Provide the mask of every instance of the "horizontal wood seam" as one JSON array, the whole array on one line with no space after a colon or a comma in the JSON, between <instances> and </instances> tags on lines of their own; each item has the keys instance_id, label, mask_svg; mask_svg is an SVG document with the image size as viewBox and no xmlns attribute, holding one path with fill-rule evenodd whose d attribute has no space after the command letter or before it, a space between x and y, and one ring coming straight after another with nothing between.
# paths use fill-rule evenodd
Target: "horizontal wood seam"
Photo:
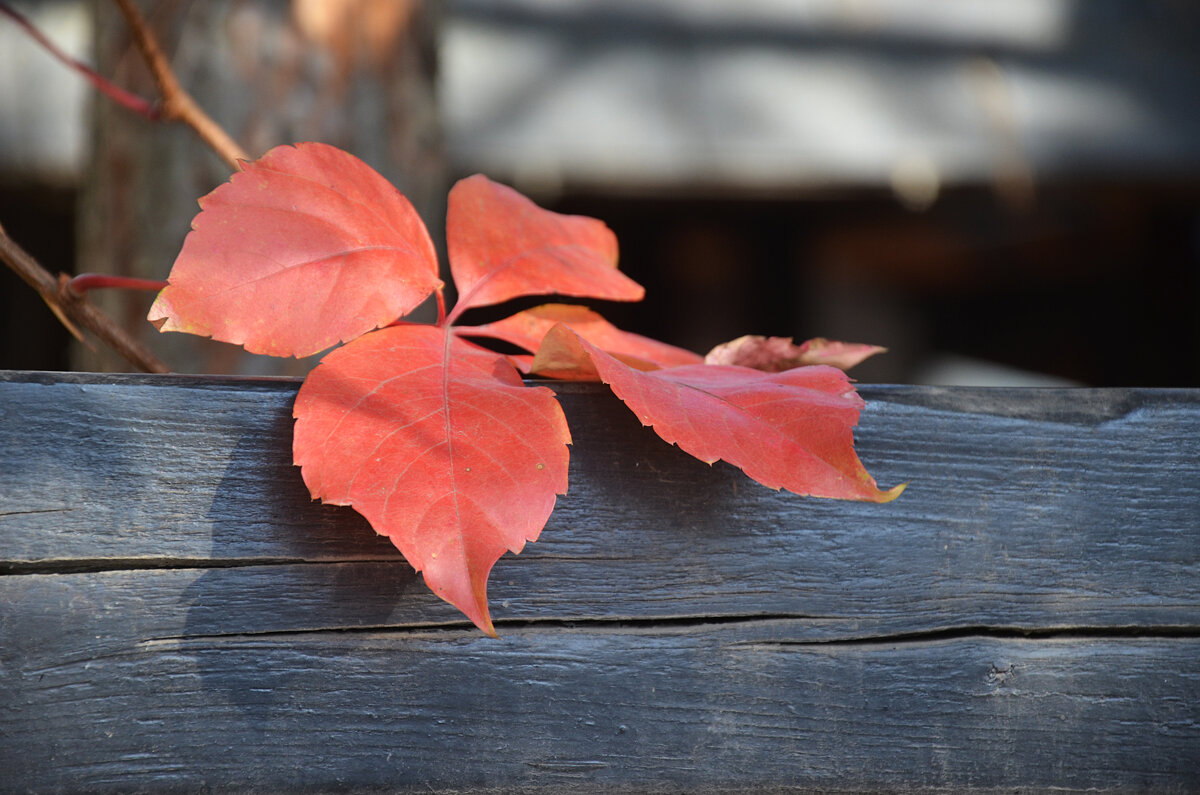
<instances>
[{"instance_id":1,"label":"horizontal wood seam","mask_svg":"<svg viewBox=\"0 0 1200 795\"><path fill-rule=\"evenodd\" d=\"M0 563L0 576L15 576L104 573L130 571L142 571L245 568L259 566L314 566L350 563L384 563L399 564L403 561L398 557L361 557L339 556L326 559L284 558L211 559L189 558L106 558L32 561L13 561Z\"/></svg>"},{"instance_id":2,"label":"horizontal wood seam","mask_svg":"<svg viewBox=\"0 0 1200 795\"><path fill-rule=\"evenodd\" d=\"M1200 638L1200 625L1154 625L1065 625L1054 627L963 625L893 633L880 633L822 639L765 638L730 642L729 647L821 647L922 644L974 638L1053 640L1185 639ZM498 620L494 623L501 636L523 634L528 631L542 632L553 629L594 634L635 633L641 631L685 633L690 630L706 630L716 626L775 627L786 630L786 624L817 620L833 620L833 617L781 615L684 616L635 618L527 619ZM455 634L476 637L469 621L455 622L364 625L166 636L146 639L142 643L221 641L327 634L401 634L406 635Z\"/></svg>"}]
</instances>

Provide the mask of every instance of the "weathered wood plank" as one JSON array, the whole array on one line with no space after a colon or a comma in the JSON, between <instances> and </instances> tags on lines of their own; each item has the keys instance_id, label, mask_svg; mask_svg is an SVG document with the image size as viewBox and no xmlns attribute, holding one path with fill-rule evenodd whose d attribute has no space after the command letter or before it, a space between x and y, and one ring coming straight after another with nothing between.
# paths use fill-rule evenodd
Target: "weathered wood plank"
<instances>
[{"instance_id":1,"label":"weathered wood plank","mask_svg":"<svg viewBox=\"0 0 1200 795\"><path fill-rule=\"evenodd\" d=\"M706 467L662 443L601 389L556 384L573 429L572 486L538 543L498 563L490 590L502 640L485 639L427 591L412 570L352 512L309 502L289 454L293 381L9 374L0 376L0 566L0 764L12 789L522 789L552 791L679 789L1195 789L1200 780L1200 391L863 389L870 402L857 435L859 452L881 483L912 482L902 499L887 506L808 500L763 489L726 466Z\"/></svg>"},{"instance_id":2,"label":"weathered wood plank","mask_svg":"<svg viewBox=\"0 0 1200 795\"><path fill-rule=\"evenodd\" d=\"M96 790L150 787L265 789L367 787L417 789L541 787L553 791L625 786L639 791L655 786L692 790L776 788L783 785L855 789L1011 787L1016 788L1179 789L1195 784L1200 763L1196 704L1200 696L1200 640L962 638L909 643L817 644L791 642L790 621L679 629L524 628L493 641L467 631L390 633L300 633L279 637L223 635L152 639L130 646L63 656L30 654L6 678L5 753L10 786Z\"/></svg>"},{"instance_id":3,"label":"weathered wood plank","mask_svg":"<svg viewBox=\"0 0 1200 795\"><path fill-rule=\"evenodd\" d=\"M805 499L759 487L728 466L707 467L659 441L608 394L589 387L556 384L574 431L571 485L538 543L499 562L492 582L497 618L790 615L890 623L882 632L947 626L1177 625L1195 623L1200 595L1200 395L1194 392L1103 390L925 390L874 387L857 436L860 453L882 483L912 482L902 499L884 506ZM290 458L290 408L295 382L143 379L103 383L78 383L0 382L0 451L0 519L2 558L18 570L264 562L395 561L398 554L351 511L311 503Z\"/></svg>"}]
</instances>

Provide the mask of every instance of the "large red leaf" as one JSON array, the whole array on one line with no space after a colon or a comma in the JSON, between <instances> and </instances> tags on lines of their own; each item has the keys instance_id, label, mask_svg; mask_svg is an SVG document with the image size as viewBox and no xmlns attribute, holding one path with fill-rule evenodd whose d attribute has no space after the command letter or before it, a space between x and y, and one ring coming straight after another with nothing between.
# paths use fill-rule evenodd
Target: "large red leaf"
<instances>
[{"instance_id":1,"label":"large red leaf","mask_svg":"<svg viewBox=\"0 0 1200 795\"><path fill-rule=\"evenodd\" d=\"M459 297L450 320L468 308L499 303L519 296L553 294L627 301L641 300L645 290L617 269L618 250L615 235L600 221L586 217L557 214L541 208L513 189L489 180L481 174L459 181L452 189L448 198L447 243L450 266Z\"/></svg>"},{"instance_id":2,"label":"large red leaf","mask_svg":"<svg viewBox=\"0 0 1200 795\"><path fill-rule=\"evenodd\" d=\"M280 356L307 356L389 323L413 309L439 287L436 254L425 227L406 198L374 170L350 154L324 144L307 143L273 149L205 197L164 289L148 313L162 331L182 331L242 345L249 351Z\"/></svg>"},{"instance_id":3,"label":"large red leaf","mask_svg":"<svg viewBox=\"0 0 1200 795\"><path fill-rule=\"evenodd\" d=\"M535 541L567 483L569 431L553 392L543 387L527 387L503 357L458 339L445 328L406 324L372 332L328 354L302 385L295 403L294 458L312 495L328 503L353 506L380 533L388 536L436 594L461 610L482 630L494 635L485 592L492 564L506 551L519 552L526 541Z\"/></svg>"},{"instance_id":4,"label":"large red leaf","mask_svg":"<svg viewBox=\"0 0 1200 795\"><path fill-rule=\"evenodd\" d=\"M650 369L702 363L704 359L697 354L642 335L624 331L614 326L597 313L585 307L566 304L546 304L527 310L521 311L501 320L484 325L459 328L462 334L500 339L533 352L537 351L546 333L558 323L565 323L575 332L607 352L618 355L623 361L635 360L645 364L638 369Z\"/></svg>"},{"instance_id":5,"label":"large red leaf","mask_svg":"<svg viewBox=\"0 0 1200 795\"><path fill-rule=\"evenodd\" d=\"M748 476L771 488L782 488L803 495L881 502L895 499L905 489L903 485L881 492L854 452L852 432L864 404L843 372L830 366L815 365L773 373L735 366L701 364L643 372L625 365L561 324L548 332L535 359L535 370L539 359L576 360L580 369L593 368L645 425L651 425L660 437L707 463L724 460L742 469Z\"/></svg>"}]
</instances>

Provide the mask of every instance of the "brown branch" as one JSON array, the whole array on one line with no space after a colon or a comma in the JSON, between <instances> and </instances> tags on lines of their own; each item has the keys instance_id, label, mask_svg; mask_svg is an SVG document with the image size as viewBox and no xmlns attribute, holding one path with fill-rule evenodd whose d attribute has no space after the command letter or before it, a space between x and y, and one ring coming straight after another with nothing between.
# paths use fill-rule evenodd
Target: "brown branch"
<instances>
[{"instance_id":1,"label":"brown branch","mask_svg":"<svg viewBox=\"0 0 1200 795\"><path fill-rule=\"evenodd\" d=\"M161 95L163 118L182 122L192 127L206 144L210 147L236 171L240 169L240 161L250 160L249 156L220 125L204 112L191 96L180 85L166 57L145 20L131 0L114 0L129 25L135 42L151 72Z\"/></svg>"},{"instance_id":2,"label":"brown branch","mask_svg":"<svg viewBox=\"0 0 1200 795\"><path fill-rule=\"evenodd\" d=\"M235 170L241 170L240 162L251 159L224 129L211 118L180 85L154 35L132 0L114 0L130 28L136 45L150 69L161 96L161 110L150 107L144 101L116 87L88 67L64 54L22 17L5 5L0 5L0 12L12 19L56 57L83 74L102 91L119 103L148 117L182 122L193 128L203 141ZM38 293L51 310L72 334L84 342L76 324L87 328L124 359L142 371L164 374L170 370L142 344L71 286L65 273L56 278L20 247L0 226L0 258Z\"/></svg>"},{"instance_id":3,"label":"brown branch","mask_svg":"<svg viewBox=\"0 0 1200 795\"><path fill-rule=\"evenodd\" d=\"M121 328L118 324L85 298L71 292L66 286L67 277L63 276L57 279L26 252L0 227L0 258L36 291L71 331L78 336L74 323L91 330L106 344L130 363L144 372L165 373L170 370L144 346Z\"/></svg>"}]
</instances>

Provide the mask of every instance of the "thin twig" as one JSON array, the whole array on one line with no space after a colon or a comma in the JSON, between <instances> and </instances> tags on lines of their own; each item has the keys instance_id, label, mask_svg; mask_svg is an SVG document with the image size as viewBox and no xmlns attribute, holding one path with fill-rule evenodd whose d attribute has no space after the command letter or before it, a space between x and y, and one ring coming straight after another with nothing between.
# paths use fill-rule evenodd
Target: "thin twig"
<instances>
[{"instance_id":1,"label":"thin twig","mask_svg":"<svg viewBox=\"0 0 1200 795\"><path fill-rule=\"evenodd\" d=\"M65 65L81 74L98 90L120 105L151 120L159 120L162 115L160 110L155 104L140 96L131 93L117 86L86 64L70 56L64 52L22 15L6 3L0 2L0 14L6 16L17 25L51 55Z\"/></svg>"},{"instance_id":2,"label":"thin twig","mask_svg":"<svg viewBox=\"0 0 1200 795\"><path fill-rule=\"evenodd\" d=\"M241 170L240 162L250 159L249 155L210 117L180 85L153 33L131 0L114 0L130 27L135 43L150 69L161 95L161 104L155 105L118 87L86 65L64 53L22 16L5 4L0 2L0 12L12 20L56 58L83 75L99 90L121 105L148 118L178 121L191 126L205 143L235 170ZM170 370L143 345L70 285L70 278L64 274L56 278L21 248L0 226L0 258L37 292L63 324L79 339L84 340L76 324L90 330L124 359L145 372L166 373Z\"/></svg>"},{"instance_id":3,"label":"thin twig","mask_svg":"<svg viewBox=\"0 0 1200 795\"><path fill-rule=\"evenodd\" d=\"M144 372L165 373L170 370L143 345L131 336L109 317L85 298L71 292L66 286L67 279L65 275L57 279L26 252L0 227L0 258L37 292L74 334L73 323L91 330L107 345L127 361Z\"/></svg>"},{"instance_id":4,"label":"thin twig","mask_svg":"<svg viewBox=\"0 0 1200 795\"><path fill-rule=\"evenodd\" d=\"M236 171L241 169L240 161L250 160L249 156L220 125L204 112L191 96L180 85L154 35L132 0L114 0L130 27L135 43L149 67L161 95L162 114L165 119L180 121L192 127L206 144L210 147Z\"/></svg>"}]
</instances>

